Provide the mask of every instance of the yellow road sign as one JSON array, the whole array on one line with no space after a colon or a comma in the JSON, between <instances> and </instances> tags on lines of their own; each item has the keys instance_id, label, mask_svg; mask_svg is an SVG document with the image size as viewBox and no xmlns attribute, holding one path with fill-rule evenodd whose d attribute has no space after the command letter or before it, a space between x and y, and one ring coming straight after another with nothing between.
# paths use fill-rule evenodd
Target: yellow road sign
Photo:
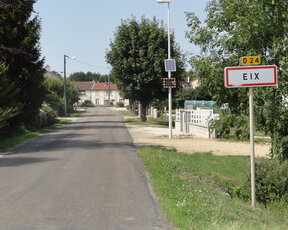
<instances>
[{"instance_id":1,"label":"yellow road sign","mask_svg":"<svg viewBox=\"0 0 288 230\"><path fill-rule=\"evenodd\" d=\"M259 56L244 56L246 57L241 57L240 60L240 65L260 65L261 63L261 57Z\"/></svg>"}]
</instances>

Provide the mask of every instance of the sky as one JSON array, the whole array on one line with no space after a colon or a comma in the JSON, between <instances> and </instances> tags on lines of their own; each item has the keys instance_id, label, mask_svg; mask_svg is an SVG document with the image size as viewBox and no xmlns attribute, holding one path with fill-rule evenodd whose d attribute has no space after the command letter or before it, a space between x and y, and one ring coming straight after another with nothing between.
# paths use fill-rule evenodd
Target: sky
<instances>
[{"instance_id":1,"label":"sky","mask_svg":"<svg viewBox=\"0 0 288 230\"><path fill-rule=\"evenodd\" d=\"M112 1L88 0L38 0L34 7L35 12L37 12L41 20L41 25L42 29L40 43L42 55L45 59L45 65L49 65L53 70L63 74L64 64L64 55L71 57L76 57L76 59L67 59L67 63L66 67L68 76L74 72L85 72L89 71L104 74L108 74L111 67L105 62L105 55L114 36L116 29L121 23L121 19L131 19L132 15L139 19L143 16L151 20L154 16L161 21L167 26L167 4L160 4L155 0L116 0ZM208 0L171 0L170 7L170 16L171 28L175 33L176 42L180 45L182 51L195 54L199 53L199 48L188 42L184 32L188 30L186 23L185 12L194 12L201 20L205 19L205 14L204 10Z\"/></svg>"}]
</instances>

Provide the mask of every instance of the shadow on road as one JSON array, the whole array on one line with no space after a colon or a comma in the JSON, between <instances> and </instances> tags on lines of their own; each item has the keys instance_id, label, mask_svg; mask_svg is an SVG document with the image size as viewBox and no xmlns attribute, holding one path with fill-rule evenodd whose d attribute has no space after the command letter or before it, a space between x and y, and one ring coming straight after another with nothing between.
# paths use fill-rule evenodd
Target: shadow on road
<instances>
[{"instance_id":1,"label":"shadow on road","mask_svg":"<svg viewBox=\"0 0 288 230\"><path fill-rule=\"evenodd\" d=\"M52 158L38 158L32 157L34 158L26 157L12 157L14 158L10 158L0 159L0 167L12 167L24 165L39 163L51 161L55 161L60 159Z\"/></svg>"}]
</instances>

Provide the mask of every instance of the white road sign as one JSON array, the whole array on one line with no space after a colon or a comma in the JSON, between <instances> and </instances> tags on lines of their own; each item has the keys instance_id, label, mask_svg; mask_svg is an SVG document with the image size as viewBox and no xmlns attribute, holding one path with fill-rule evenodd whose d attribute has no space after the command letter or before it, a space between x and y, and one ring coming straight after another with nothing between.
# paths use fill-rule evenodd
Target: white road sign
<instances>
[{"instance_id":1,"label":"white road sign","mask_svg":"<svg viewBox=\"0 0 288 230\"><path fill-rule=\"evenodd\" d=\"M246 87L277 86L278 83L277 78L277 66L273 65L263 65L261 66L249 66L243 67L245 66L238 67L240 66L234 67L226 67L225 70L225 87L230 88Z\"/></svg>"}]
</instances>

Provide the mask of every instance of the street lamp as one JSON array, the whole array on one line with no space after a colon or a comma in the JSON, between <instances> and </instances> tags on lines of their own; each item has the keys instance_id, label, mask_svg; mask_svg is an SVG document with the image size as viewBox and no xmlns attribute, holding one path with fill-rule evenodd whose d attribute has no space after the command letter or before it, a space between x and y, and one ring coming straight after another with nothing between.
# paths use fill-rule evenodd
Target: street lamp
<instances>
[{"instance_id":1,"label":"street lamp","mask_svg":"<svg viewBox=\"0 0 288 230\"><path fill-rule=\"evenodd\" d=\"M168 60L172 59L171 58L171 50L170 33L170 4L171 0L157 0L158 3L167 3L168 9L168 22L167 26L168 32ZM168 88L168 101L169 119L169 139L173 138L172 137L172 88ZM170 80L171 76L171 70L168 70L168 77Z\"/></svg>"},{"instance_id":2,"label":"street lamp","mask_svg":"<svg viewBox=\"0 0 288 230\"><path fill-rule=\"evenodd\" d=\"M64 55L64 114L66 117L67 111L67 103L66 88L66 58L72 59L76 59L76 58L75 56L71 57L70 57L66 55Z\"/></svg>"}]
</instances>

